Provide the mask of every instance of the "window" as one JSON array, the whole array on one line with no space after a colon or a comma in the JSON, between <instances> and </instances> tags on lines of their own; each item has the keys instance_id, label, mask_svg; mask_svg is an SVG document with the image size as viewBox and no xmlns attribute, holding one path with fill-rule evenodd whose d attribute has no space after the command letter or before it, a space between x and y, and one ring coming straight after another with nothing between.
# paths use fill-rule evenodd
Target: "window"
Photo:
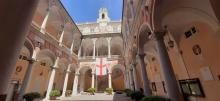
<instances>
[{"instance_id":1,"label":"window","mask_svg":"<svg viewBox=\"0 0 220 101\"><path fill-rule=\"evenodd\" d=\"M167 93L165 85L165 82L163 80L162 82L164 93Z\"/></svg>"},{"instance_id":2,"label":"window","mask_svg":"<svg viewBox=\"0 0 220 101\"><path fill-rule=\"evenodd\" d=\"M22 59L23 56L21 55L19 55L19 59Z\"/></svg>"},{"instance_id":3,"label":"window","mask_svg":"<svg viewBox=\"0 0 220 101\"><path fill-rule=\"evenodd\" d=\"M105 14L102 14L102 19L106 18L105 17Z\"/></svg>"},{"instance_id":4,"label":"window","mask_svg":"<svg viewBox=\"0 0 220 101\"><path fill-rule=\"evenodd\" d=\"M185 31L185 37L187 38L191 37L192 34L191 31L187 31L186 33Z\"/></svg>"},{"instance_id":5,"label":"window","mask_svg":"<svg viewBox=\"0 0 220 101\"><path fill-rule=\"evenodd\" d=\"M19 55L19 59L22 60L28 60L28 57L27 56Z\"/></svg>"},{"instance_id":6,"label":"window","mask_svg":"<svg viewBox=\"0 0 220 101\"><path fill-rule=\"evenodd\" d=\"M203 90L200 83L200 80L197 78L193 79L189 79L183 80L179 80L180 86L183 93L184 94L193 96L197 96L204 97L204 95Z\"/></svg>"},{"instance_id":7,"label":"window","mask_svg":"<svg viewBox=\"0 0 220 101\"><path fill-rule=\"evenodd\" d=\"M41 65L42 66L46 66L46 63L45 62L41 62L40 66Z\"/></svg>"},{"instance_id":8,"label":"window","mask_svg":"<svg viewBox=\"0 0 220 101\"><path fill-rule=\"evenodd\" d=\"M29 59L25 56L23 56L23 60L27 60Z\"/></svg>"},{"instance_id":9,"label":"window","mask_svg":"<svg viewBox=\"0 0 220 101\"><path fill-rule=\"evenodd\" d=\"M157 91L156 84L155 82L152 82L152 91Z\"/></svg>"},{"instance_id":10,"label":"window","mask_svg":"<svg viewBox=\"0 0 220 101\"><path fill-rule=\"evenodd\" d=\"M197 33L197 31L195 27L192 27L191 29L185 32L185 37L188 38Z\"/></svg>"}]
</instances>

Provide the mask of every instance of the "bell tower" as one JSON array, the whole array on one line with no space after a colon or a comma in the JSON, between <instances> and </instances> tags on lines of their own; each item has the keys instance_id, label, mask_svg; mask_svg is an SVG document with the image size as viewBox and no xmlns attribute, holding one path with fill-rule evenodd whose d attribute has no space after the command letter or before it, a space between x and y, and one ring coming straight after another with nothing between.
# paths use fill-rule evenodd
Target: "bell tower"
<instances>
[{"instance_id":1,"label":"bell tower","mask_svg":"<svg viewBox=\"0 0 220 101\"><path fill-rule=\"evenodd\" d=\"M97 20L98 23L103 23L104 22L105 23L110 21L110 19L108 15L108 11L107 8L100 8L99 13L99 18Z\"/></svg>"}]
</instances>

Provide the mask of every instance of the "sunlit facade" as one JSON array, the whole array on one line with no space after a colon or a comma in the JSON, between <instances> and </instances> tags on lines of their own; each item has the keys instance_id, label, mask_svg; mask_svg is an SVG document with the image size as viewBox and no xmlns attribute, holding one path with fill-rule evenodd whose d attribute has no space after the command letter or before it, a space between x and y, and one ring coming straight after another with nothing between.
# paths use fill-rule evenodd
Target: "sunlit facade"
<instances>
[{"instance_id":1,"label":"sunlit facade","mask_svg":"<svg viewBox=\"0 0 220 101\"><path fill-rule=\"evenodd\" d=\"M0 25L1 31L0 44L1 48L0 53L0 101L23 101L23 95L34 92L42 96L35 101L49 101L54 97L52 92L61 92L56 97L61 101L96 100L129 101L134 101L128 96L126 96L127 91L139 93L146 97L160 96L175 101L218 101L220 98L219 94L220 88L220 65L219 60L220 42L219 38L220 30L219 20L220 22L220 1L216 0L167 0L163 1L159 0L123 0L122 20L112 20L108 9L104 7L99 9L96 13L98 17L95 22L75 23L60 0L24 0L14 1L6 0L0 2ZM108 94L108 90L113 90L112 94ZM95 89L95 92L90 91Z\"/></svg>"}]
</instances>

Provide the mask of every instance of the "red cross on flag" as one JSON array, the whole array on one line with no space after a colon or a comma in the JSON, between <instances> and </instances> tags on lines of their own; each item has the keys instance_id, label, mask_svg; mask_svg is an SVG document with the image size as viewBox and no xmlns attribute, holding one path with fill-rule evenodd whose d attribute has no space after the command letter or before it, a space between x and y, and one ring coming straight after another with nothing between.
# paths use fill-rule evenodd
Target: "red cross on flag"
<instances>
[{"instance_id":1,"label":"red cross on flag","mask_svg":"<svg viewBox=\"0 0 220 101\"><path fill-rule=\"evenodd\" d=\"M107 58L101 58L103 57L99 58L96 58L96 75L103 76L101 75L106 75L107 73Z\"/></svg>"}]
</instances>

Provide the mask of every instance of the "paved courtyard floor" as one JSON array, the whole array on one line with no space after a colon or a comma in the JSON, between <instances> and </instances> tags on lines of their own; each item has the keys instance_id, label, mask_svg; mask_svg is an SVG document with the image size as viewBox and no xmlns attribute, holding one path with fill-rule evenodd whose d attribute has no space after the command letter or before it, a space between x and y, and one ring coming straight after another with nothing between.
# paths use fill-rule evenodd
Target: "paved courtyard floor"
<instances>
[{"instance_id":1,"label":"paved courtyard floor","mask_svg":"<svg viewBox=\"0 0 220 101\"><path fill-rule=\"evenodd\" d=\"M78 95L70 97L60 98L58 99L60 100L50 100L53 101L135 101L133 100L132 100L124 94L119 94L107 95L103 93L97 93L99 94L91 95Z\"/></svg>"}]
</instances>

